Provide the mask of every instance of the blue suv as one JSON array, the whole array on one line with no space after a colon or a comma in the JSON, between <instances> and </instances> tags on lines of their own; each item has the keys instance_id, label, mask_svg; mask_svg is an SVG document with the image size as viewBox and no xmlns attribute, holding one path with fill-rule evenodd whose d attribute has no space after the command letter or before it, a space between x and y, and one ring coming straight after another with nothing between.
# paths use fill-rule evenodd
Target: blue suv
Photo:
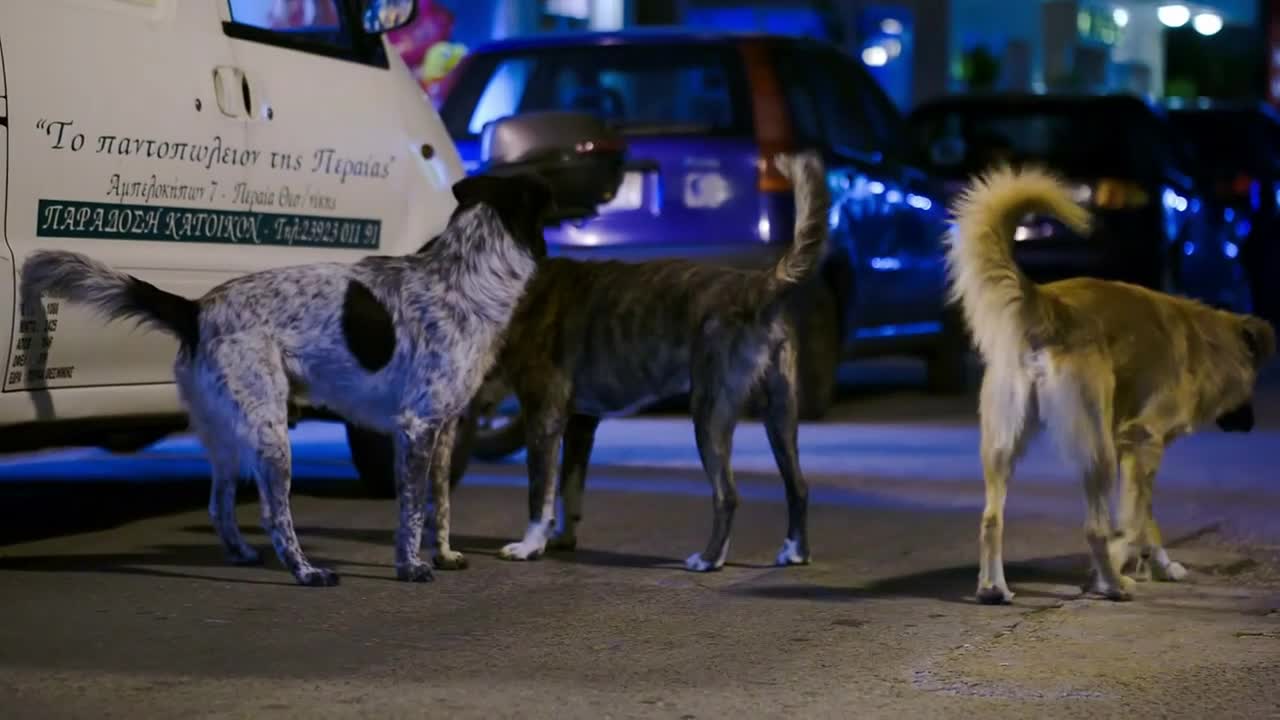
<instances>
[{"instance_id":1,"label":"blue suv","mask_svg":"<svg viewBox=\"0 0 1280 720\"><path fill-rule=\"evenodd\" d=\"M832 46L809 39L766 35L646 30L521 38L489 44L467 55L448 80L439 111L468 168L478 168L485 123L523 112L549 110L587 111L602 117L626 137L629 165L616 197L594 218L547 231L550 254L585 259L645 259L676 256L739 265L770 263L790 241L794 210L791 187L768 159L778 152L814 148L825 154L833 200L831 249L811 302L801 316L801 416L820 418L831 403L838 362L852 356L907 353L926 359L930 386L944 392L965 387L967 343L960 320L945 308L941 236L946 227L940 189L926 174L908 164L904 119L860 62ZM524 444L517 416L499 403L480 413L476 454L487 459L507 455Z\"/></svg>"}]
</instances>

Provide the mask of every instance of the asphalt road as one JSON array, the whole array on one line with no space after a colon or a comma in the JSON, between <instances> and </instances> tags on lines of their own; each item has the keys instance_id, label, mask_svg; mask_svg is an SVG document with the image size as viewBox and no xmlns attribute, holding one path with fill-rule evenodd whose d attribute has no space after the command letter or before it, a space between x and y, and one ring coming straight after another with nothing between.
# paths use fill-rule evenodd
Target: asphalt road
<instances>
[{"instance_id":1,"label":"asphalt road","mask_svg":"<svg viewBox=\"0 0 1280 720\"><path fill-rule=\"evenodd\" d=\"M475 466L454 498L455 547L469 554L471 567L420 586L395 582L390 562L394 504L357 497L339 428L309 423L296 431L295 516L305 550L343 575L337 588L300 589L272 557L262 568L226 567L204 511L207 468L197 445L178 437L130 458L81 449L0 462L0 717L548 717L565 718L858 717L1280 717L1280 482L1272 465L1280 439L1280 383L1269 381L1260 404L1261 428L1247 436L1206 431L1171 449L1159 482L1156 508L1176 557L1192 570L1187 583L1144 583L1135 602L1115 604L1080 595L1085 569L1080 485L1047 448L1034 448L1011 485L1005 550L1014 605L988 608L974 603L977 528L982 496L972 398L935 398L917 392L912 369L878 369L870 383L852 371L850 395L827 422L801 428L801 460L812 485L812 566L772 568L785 523L782 493L760 425L743 423L733 454L743 495L727 568L704 576L684 571L681 560L706 542L711 510L687 419L651 416L601 425L577 552L518 565L495 555L525 524L522 460ZM250 542L269 552L252 490L242 493L241 520Z\"/></svg>"}]
</instances>

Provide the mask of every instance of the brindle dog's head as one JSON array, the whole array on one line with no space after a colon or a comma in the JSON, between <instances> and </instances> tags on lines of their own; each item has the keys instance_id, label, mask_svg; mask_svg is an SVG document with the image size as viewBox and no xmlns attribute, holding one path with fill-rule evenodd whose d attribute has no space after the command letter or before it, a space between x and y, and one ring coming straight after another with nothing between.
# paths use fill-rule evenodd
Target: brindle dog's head
<instances>
[{"instance_id":1,"label":"brindle dog's head","mask_svg":"<svg viewBox=\"0 0 1280 720\"><path fill-rule=\"evenodd\" d=\"M468 176L454 184L453 193L458 205L455 214L481 203L493 208L516 243L524 247L536 260L547 256L547 249L543 231L543 221L553 208L554 199L549 185L535 174L518 174L507 176L483 175Z\"/></svg>"},{"instance_id":2,"label":"brindle dog's head","mask_svg":"<svg viewBox=\"0 0 1280 720\"><path fill-rule=\"evenodd\" d=\"M1276 352L1276 337L1274 329L1267 321L1251 316L1244 316L1239 334L1240 340L1251 362L1254 374L1262 370L1272 359ZM1227 432L1248 432L1252 430L1255 420L1251 401L1247 401L1237 407L1220 416L1216 422L1220 429Z\"/></svg>"}]
</instances>

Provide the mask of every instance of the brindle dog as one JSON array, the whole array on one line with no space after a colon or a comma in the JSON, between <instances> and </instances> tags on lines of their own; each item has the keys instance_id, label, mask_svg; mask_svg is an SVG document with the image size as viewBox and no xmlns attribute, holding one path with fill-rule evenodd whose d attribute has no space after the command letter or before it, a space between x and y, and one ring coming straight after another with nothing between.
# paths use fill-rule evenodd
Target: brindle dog
<instances>
[{"instance_id":1,"label":"brindle dog","mask_svg":"<svg viewBox=\"0 0 1280 720\"><path fill-rule=\"evenodd\" d=\"M713 491L713 528L706 549L687 558L688 570L714 571L724 564L738 496L730 465L733 431L748 398L757 388L764 399L766 429L787 493L789 526L778 564L806 564L810 557L806 532L807 486L798 461L795 333L784 307L818 265L826 252L830 198L823 164L815 153L775 157L774 162L795 186L796 214L794 241L772 267L750 270L720 267L684 260L664 260L640 263L577 261L560 257L542 262L511 322L496 368L518 396L527 427L530 524L522 540L502 548L503 559L526 560L543 554L551 537L557 491L556 462L563 442L564 525L552 546L569 550L576 545L575 524L580 520L583 487L595 431L601 417L629 414L663 398L689 393L698 449Z\"/></svg>"}]
</instances>

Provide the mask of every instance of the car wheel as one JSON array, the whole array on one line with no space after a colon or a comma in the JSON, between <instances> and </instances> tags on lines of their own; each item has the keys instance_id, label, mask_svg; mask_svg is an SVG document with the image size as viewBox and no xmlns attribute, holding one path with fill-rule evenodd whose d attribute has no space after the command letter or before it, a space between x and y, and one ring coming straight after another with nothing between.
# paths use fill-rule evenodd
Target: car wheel
<instances>
[{"instance_id":1,"label":"car wheel","mask_svg":"<svg viewBox=\"0 0 1280 720\"><path fill-rule=\"evenodd\" d=\"M794 316L798 347L797 355L798 401L800 419L808 421L823 419L834 401L836 379L842 355L840 313L835 293L823 282L818 285L807 302L799 306L804 310Z\"/></svg>"},{"instance_id":2,"label":"car wheel","mask_svg":"<svg viewBox=\"0 0 1280 720\"><path fill-rule=\"evenodd\" d=\"M396 493L396 486L393 442L390 436L363 428L346 422L346 432L351 457L360 483L368 495L375 497L393 497ZM455 434L454 450L451 457L450 478L450 488L456 487L465 473L469 463L475 428L475 420L467 415L460 420L458 429Z\"/></svg>"},{"instance_id":3,"label":"car wheel","mask_svg":"<svg viewBox=\"0 0 1280 720\"><path fill-rule=\"evenodd\" d=\"M524 448L526 442L524 425L518 402L514 395L510 395L497 402L474 408L474 433L472 456L478 460L493 461L504 459Z\"/></svg>"},{"instance_id":4,"label":"car wheel","mask_svg":"<svg viewBox=\"0 0 1280 720\"><path fill-rule=\"evenodd\" d=\"M109 434L99 439L98 446L102 449L114 454L131 454L142 450L158 442L171 434L170 429L141 429L133 431Z\"/></svg>"},{"instance_id":5,"label":"car wheel","mask_svg":"<svg viewBox=\"0 0 1280 720\"><path fill-rule=\"evenodd\" d=\"M927 357L927 382L931 392L942 394L957 394L969 390L969 374L968 361L971 345L963 320L958 312L953 308L948 307L944 312L941 334L936 344Z\"/></svg>"}]
</instances>

